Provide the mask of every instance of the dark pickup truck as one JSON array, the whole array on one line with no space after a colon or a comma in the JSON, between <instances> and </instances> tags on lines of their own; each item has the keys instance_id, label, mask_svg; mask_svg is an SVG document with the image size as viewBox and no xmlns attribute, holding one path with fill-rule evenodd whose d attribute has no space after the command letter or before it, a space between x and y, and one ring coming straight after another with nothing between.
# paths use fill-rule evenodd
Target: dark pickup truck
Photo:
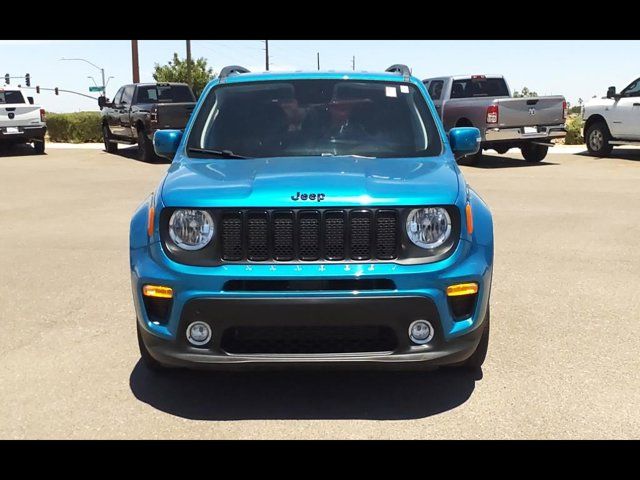
<instances>
[{"instance_id":1,"label":"dark pickup truck","mask_svg":"<svg viewBox=\"0 0 640 480\"><path fill-rule=\"evenodd\" d=\"M153 148L153 136L155 131L159 129L184 129L194 108L196 99L191 89L187 84L179 83L140 83L125 85L119 89L111 102L104 97L99 97L99 105L102 111L102 128L105 150L110 153L115 153L118 148L118 143L133 144L137 143L139 147L139 158L144 161L152 161L157 158Z\"/></svg>"}]
</instances>

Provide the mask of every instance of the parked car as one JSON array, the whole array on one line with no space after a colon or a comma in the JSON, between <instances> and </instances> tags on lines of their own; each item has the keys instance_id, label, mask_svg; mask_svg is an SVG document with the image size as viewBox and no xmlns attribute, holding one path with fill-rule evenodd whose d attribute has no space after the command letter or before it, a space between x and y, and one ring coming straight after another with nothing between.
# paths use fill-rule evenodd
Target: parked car
<instances>
[{"instance_id":1,"label":"parked car","mask_svg":"<svg viewBox=\"0 0 640 480\"><path fill-rule=\"evenodd\" d=\"M493 250L493 225L490 210L464 179L453 155L474 154L481 138L477 128L453 128L446 134L423 84L404 66L392 66L385 73L339 72L252 73L241 67L226 67L205 89L185 130L157 130L153 142L157 153L174 161L155 192L134 212L130 228L130 267L141 361L153 370L169 366L223 368L284 365L319 365L402 368L456 365L476 369L483 364L488 347Z\"/></svg>"},{"instance_id":2,"label":"parked car","mask_svg":"<svg viewBox=\"0 0 640 480\"><path fill-rule=\"evenodd\" d=\"M502 75L472 75L470 76L450 76L424 79L425 84L447 131L454 127L473 126L480 130L482 137L481 149L474 155L467 157L469 163L474 164L482 158L482 150L492 149L501 154L505 153L511 148L519 148L525 160L529 162L538 162L544 159L554 139L564 138L566 134L565 122L567 115L567 103L562 95L550 96L513 98L509 86Z\"/></svg>"},{"instance_id":3,"label":"parked car","mask_svg":"<svg viewBox=\"0 0 640 480\"><path fill-rule=\"evenodd\" d=\"M583 104L584 134L585 141L589 152L596 156L605 156L611 153L614 146L621 145L640 145L640 77L632 82L618 94L615 86L609 87L606 97L593 99Z\"/></svg>"},{"instance_id":4,"label":"parked car","mask_svg":"<svg viewBox=\"0 0 640 480\"><path fill-rule=\"evenodd\" d=\"M187 84L177 83L146 83L125 85L119 89L111 102L107 102L106 97L99 97L99 104L102 111L102 126L103 136L106 152L115 153L118 147L118 143L133 144L137 143L139 148L139 158L144 161L151 161L155 159L152 141L154 132L159 129L181 129L185 127L195 105L195 97L191 89Z\"/></svg>"},{"instance_id":5,"label":"parked car","mask_svg":"<svg viewBox=\"0 0 640 480\"><path fill-rule=\"evenodd\" d=\"M25 97L21 89L5 86L0 88L0 145L10 145L32 143L37 154L45 154L45 141L46 127L45 110L38 105L35 105L33 97Z\"/></svg>"}]
</instances>

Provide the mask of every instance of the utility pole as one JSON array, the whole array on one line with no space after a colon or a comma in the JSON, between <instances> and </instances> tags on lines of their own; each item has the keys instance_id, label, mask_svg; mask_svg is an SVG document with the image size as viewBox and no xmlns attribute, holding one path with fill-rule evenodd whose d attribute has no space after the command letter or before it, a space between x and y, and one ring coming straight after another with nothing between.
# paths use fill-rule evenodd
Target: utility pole
<instances>
[{"instance_id":1,"label":"utility pole","mask_svg":"<svg viewBox=\"0 0 640 480\"><path fill-rule=\"evenodd\" d=\"M352 70L356 71L355 70L355 56L353 56L352 59Z\"/></svg>"},{"instance_id":2,"label":"utility pole","mask_svg":"<svg viewBox=\"0 0 640 480\"><path fill-rule=\"evenodd\" d=\"M268 40L265 40L265 59L266 71L269 71L269 47Z\"/></svg>"},{"instance_id":3,"label":"utility pole","mask_svg":"<svg viewBox=\"0 0 640 480\"><path fill-rule=\"evenodd\" d=\"M318 51L317 54L317 69L320 70L320 55Z\"/></svg>"},{"instance_id":4,"label":"utility pole","mask_svg":"<svg viewBox=\"0 0 640 480\"><path fill-rule=\"evenodd\" d=\"M133 83L140 83L139 68L138 45L138 40L131 40L132 56L132 69Z\"/></svg>"},{"instance_id":5,"label":"utility pole","mask_svg":"<svg viewBox=\"0 0 640 480\"><path fill-rule=\"evenodd\" d=\"M191 42L190 40L186 40L186 50L187 72L187 81L188 85L192 88L193 87L192 83L191 60Z\"/></svg>"}]
</instances>

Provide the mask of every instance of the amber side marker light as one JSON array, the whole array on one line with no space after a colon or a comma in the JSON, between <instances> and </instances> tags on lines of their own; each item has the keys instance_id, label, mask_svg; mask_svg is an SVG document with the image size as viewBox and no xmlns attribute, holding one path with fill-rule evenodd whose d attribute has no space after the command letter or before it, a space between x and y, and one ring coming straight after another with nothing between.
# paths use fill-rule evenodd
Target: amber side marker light
<instances>
[{"instance_id":1,"label":"amber side marker light","mask_svg":"<svg viewBox=\"0 0 640 480\"><path fill-rule=\"evenodd\" d=\"M143 285L143 295L149 297L162 298L166 298L171 299L173 296L173 292L172 288L163 286L153 285Z\"/></svg>"},{"instance_id":2,"label":"amber side marker light","mask_svg":"<svg viewBox=\"0 0 640 480\"><path fill-rule=\"evenodd\" d=\"M147 232L149 237L153 236L154 220L155 210L154 206L150 205L148 212L148 217Z\"/></svg>"},{"instance_id":3,"label":"amber side marker light","mask_svg":"<svg viewBox=\"0 0 640 480\"><path fill-rule=\"evenodd\" d=\"M475 283L464 283L462 284L458 284L447 287L447 296L457 296L470 295L474 294L478 292L478 285Z\"/></svg>"},{"instance_id":4,"label":"amber side marker light","mask_svg":"<svg viewBox=\"0 0 640 480\"><path fill-rule=\"evenodd\" d=\"M467 230L469 234L473 234L473 220L472 209L470 203L467 203L466 206L465 210L466 214L466 220Z\"/></svg>"}]
</instances>

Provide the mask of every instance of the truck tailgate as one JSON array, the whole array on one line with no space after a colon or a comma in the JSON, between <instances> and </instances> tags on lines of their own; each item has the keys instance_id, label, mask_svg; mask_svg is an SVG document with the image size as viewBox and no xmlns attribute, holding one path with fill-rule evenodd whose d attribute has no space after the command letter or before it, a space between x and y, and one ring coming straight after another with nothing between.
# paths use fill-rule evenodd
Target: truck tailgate
<instances>
[{"instance_id":1,"label":"truck tailgate","mask_svg":"<svg viewBox=\"0 0 640 480\"><path fill-rule=\"evenodd\" d=\"M188 121L195 106L195 102L189 102L185 103L160 103L156 105L157 121L157 129L184 129Z\"/></svg>"},{"instance_id":2,"label":"truck tailgate","mask_svg":"<svg viewBox=\"0 0 640 480\"><path fill-rule=\"evenodd\" d=\"M0 127L21 126L28 126L34 124L40 124L40 107L28 104L2 104L0 107Z\"/></svg>"},{"instance_id":3,"label":"truck tailgate","mask_svg":"<svg viewBox=\"0 0 640 480\"><path fill-rule=\"evenodd\" d=\"M563 108L564 96L557 96L532 97L518 98L506 98L496 99L494 103L499 106L499 127L515 127L558 124L564 123L563 112Z\"/></svg>"}]
</instances>

